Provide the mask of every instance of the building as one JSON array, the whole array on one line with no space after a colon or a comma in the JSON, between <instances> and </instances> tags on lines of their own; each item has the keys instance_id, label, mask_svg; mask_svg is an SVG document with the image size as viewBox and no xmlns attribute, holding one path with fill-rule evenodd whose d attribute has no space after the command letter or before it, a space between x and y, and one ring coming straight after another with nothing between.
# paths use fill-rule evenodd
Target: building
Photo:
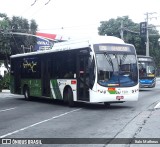
<instances>
[{"instance_id":1,"label":"building","mask_svg":"<svg viewBox=\"0 0 160 147\"><path fill-rule=\"evenodd\" d=\"M0 67L0 74L3 78L4 76L7 72L8 72L5 66L4 67L4 63L2 63Z\"/></svg>"}]
</instances>

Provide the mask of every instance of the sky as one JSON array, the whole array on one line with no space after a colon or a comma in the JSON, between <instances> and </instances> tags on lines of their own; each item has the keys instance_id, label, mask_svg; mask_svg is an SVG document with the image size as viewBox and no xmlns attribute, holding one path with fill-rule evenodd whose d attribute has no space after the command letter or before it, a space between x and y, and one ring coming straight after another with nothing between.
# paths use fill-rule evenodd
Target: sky
<instances>
[{"instance_id":1,"label":"sky","mask_svg":"<svg viewBox=\"0 0 160 147\"><path fill-rule=\"evenodd\" d=\"M33 19L37 22L39 31L42 32L57 34L64 36L69 36L73 37L84 36L97 35L98 31L97 29L100 25L100 21L107 21L112 18L116 19L117 17L128 16L133 22L138 23L145 21L147 12L150 13L155 12L157 13L150 14L149 17L149 24L160 25L160 0L0 0L0 13L6 13L8 17L19 16L25 18L29 20ZM157 29L160 29L158 26Z\"/></svg>"}]
</instances>

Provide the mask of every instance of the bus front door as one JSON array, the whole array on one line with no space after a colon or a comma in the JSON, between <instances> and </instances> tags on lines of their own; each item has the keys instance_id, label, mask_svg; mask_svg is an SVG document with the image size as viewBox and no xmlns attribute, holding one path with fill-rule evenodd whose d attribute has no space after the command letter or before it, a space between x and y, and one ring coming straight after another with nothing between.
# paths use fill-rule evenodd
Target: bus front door
<instances>
[{"instance_id":1,"label":"bus front door","mask_svg":"<svg viewBox=\"0 0 160 147\"><path fill-rule=\"evenodd\" d=\"M17 94L21 94L21 61L18 61L14 62L14 85L15 89L14 93Z\"/></svg>"},{"instance_id":2,"label":"bus front door","mask_svg":"<svg viewBox=\"0 0 160 147\"><path fill-rule=\"evenodd\" d=\"M41 69L42 77L41 75L42 83L42 96L46 97L50 97L50 70L49 66L50 68L49 60L45 60L48 58L46 57L47 58L40 60L42 61L41 64Z\"/></svg>"},{"instance_id":3,"label":"bus front door","mask_svg":"<svg viewBox=\"0 0 160 147\"><path fill-rule=\"evenodd\" d=\"M85 101L89 101L89 80L88 65L88 57L89 57L88 55L80 54L79 53L77 60L77 74L75 75L79 76L77 78L77 99L80 100Z\"/></svg>"}]
</instances>

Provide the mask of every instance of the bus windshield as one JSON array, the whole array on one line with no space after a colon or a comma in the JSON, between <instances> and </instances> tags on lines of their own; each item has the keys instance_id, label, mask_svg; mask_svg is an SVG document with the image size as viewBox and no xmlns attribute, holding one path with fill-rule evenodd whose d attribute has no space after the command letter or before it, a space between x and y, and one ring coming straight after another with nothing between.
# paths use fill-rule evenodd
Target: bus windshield
<instances>
[{"instance_id":1,"label":"bus windshield","mask_svg":"<svg viewBox=\"0 0 160 147\"><path fill-rule=\"evenodd\" d=\"M138 82L138 72L136 59L136 55L128 54L127 53L121 54L109 53L111 54L103 53L97 53L96 56L98 72L98 83L103 86L106 87L124 87L135 86Z\"/></svg>"},{"instance_id":2,"label":"bus windshield","mask_svg":"<svg viewBox=\"0 0 160 147\"><path fill-rule=\"evenodd\" d=\"M140 78L143 77L154 77L155 75L155 67L154 62L147 62L139 61L139 74Z\"/></svg>"}]
</instances>

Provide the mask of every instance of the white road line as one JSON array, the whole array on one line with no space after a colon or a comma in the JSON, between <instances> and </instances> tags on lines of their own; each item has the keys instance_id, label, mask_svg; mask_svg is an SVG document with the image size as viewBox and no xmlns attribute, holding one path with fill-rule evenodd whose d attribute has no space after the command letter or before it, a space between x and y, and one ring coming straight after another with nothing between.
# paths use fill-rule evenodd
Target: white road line
<instances>
[{"instance_id":1,"label":"white road line","mask_svg":"<svg viewBox=\"0 0 160 147\"><path fill-rule=\"evenodd\" d=\"M153 108L156 109L160 109L160 102Z\"/></svg>"},{"instance_id":2,"label":"white road line","mask_svg":"<svg viewBox=\"0 0 160 147\"><path fill-rule=\"evenodd\" d=\"M74 112L77 111L81 110L83 108L78 108L80 109L77 109L64 113L57 116L55 116L51 118L38 122L34 124L28 126L15 131L5 134L1 136L0 137L1 138L2 138L15 134L21 132L19 131L23 131L32 127L36 126L45 122L47 122L60 117Z\"/></svg>"},{"instance_id":3,"label":"white road line","mask_svg":"<svg viewBox=\"0 0 160 147\"><path fill-rule=\"evenodd\" d=\"M3 112L15 109L17 107L15 107L11 108L2 110L0 110L0 112Z\"/></svg>"}]
</instances>

